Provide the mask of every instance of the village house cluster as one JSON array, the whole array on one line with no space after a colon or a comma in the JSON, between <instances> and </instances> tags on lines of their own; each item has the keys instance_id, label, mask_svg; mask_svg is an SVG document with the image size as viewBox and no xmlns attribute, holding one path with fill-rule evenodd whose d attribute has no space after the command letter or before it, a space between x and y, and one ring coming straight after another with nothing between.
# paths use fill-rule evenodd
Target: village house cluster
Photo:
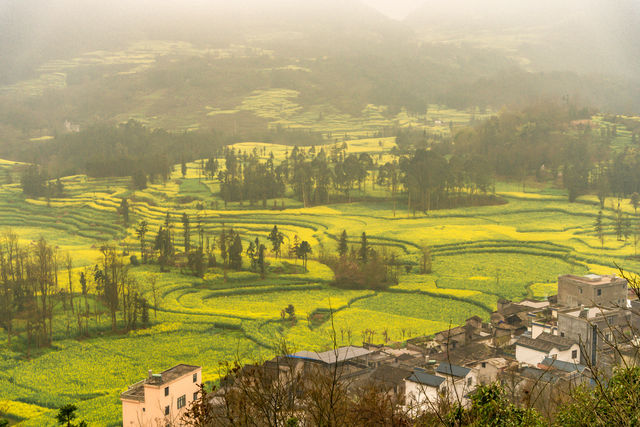
<instances>
[{"instance_id":1,"label":"village house cluster","mask_svg":"<svg viewBox=\"0 0 640 427\"><path fill-rule=\"evenodd\" d=\"M427 411L443 398L468 404L468 394L479 385L498 381L512 393L529 392L537 386L549 393L562 387L591 382L594 370L609 372L620 363L636 363L638 346L635 332L640 324L640 303L625 279L612 275L590 275L583 276L565 275L558 277L558 294L545 301L524 300L518 303L501 300L487 323L477 316L467 319L464 325L440 332L432 336L413 338L403 343L369 344L343 347L319 353L306 351L275 357L260 366L275 378L293 373L305 379L319 370L339 372L339 380L347 383L349 388L373 384L411 408ZM121 395L124 425L162 425L168 421L176 423L187 405L197 398L198 387L201 381L201 368L188 365L179 365L160 374L149 373L148 378L132 386ZM220 390L235 386L232 382L221 386Z\"/></svg>"}]
</instances>

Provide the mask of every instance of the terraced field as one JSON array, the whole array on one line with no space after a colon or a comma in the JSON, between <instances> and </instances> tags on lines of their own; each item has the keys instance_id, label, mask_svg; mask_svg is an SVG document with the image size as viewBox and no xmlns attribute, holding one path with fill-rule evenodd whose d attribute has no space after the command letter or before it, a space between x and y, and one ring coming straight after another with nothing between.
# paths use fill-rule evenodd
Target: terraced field
<instances>
[{"instance_id":1,"label":"terraced field","mask_svg":"<svg viewBox=\"0 0 640 427\"><path fill-rule=\"evenodd\" d=\"M13 228L25 242L42 236L75 258L75 274L96 261L101 243L114 240L131 253L139 252L133 224L127 228L116 211L122 197L130 198L133 223L147 219L152 237L168 213L172 216L176 245L181 246L181 215L185 212L210 235L232 225L247 242L258 237L264 240L274 224L285 234L285 246L296 236L311 243L314 257L323 251L335 251L337 237L345 228L353 245L365 230L370 243L394 252L407 268L402 271L399 284L384 292L339 290L330 286L332 271L312 258L305 273L294 259L268 259L271 271L264 279L248 271L228 274L227 280L219 269L212 269L202 280L176 271L161 274L156 266L137 267L132 270L149 301L153 300L149 277L156 276L159 299L151 314L153 327L124 335L109 335L106 315L91 326L106 333L79 341L74 335L74 318L57 317L55 347L29 357L8 348L6 333L0 332L0 409L22 425L52 425L55 408L67 402L77 403L80 417L99 426L119 424L119 392L145 375L148 369L160 370L181 362L203 365L206 380L217 380L220 362L237 358L244 362L272 356L279 341L284 337L293 349L323 349L331 344L331 323L326 320L331 309L338 344L361 343L365 335L378 342L434 333L476 315L487 318L499 298L545 297L554 293L556 276L566 273L612 273L616 262L633 271L640 271L632 241L616 241L613 223L615 214L609 206L604 211L605 243L603 248L592 226L599 209L596 198L587 196L570 205L560 190L539 187L523 194L515 185L499 184L496 192L508 203L502 205L435 211L414 217L399 207L395 215L391 203L357 203L305 208L291 199L275 200L279 208L284 201L286 210L255 209L237 204L224 205L217 195L218 182L198 179L199 161L189 164L185 179L177 171L169 182L155 184L143 191L131 192L128 179L93 180L81 175L63 178L67 198L49 201L24 199L17 184L5 181L0 188L0 228ZM390 139L349 141L349 150L385 154L394 144ZM418 274L423 246L430 246L433 258L433 273L425 275ZM282 321L280 311L291 303L295 308L297 323ZM261 150L264 144L247 142L236 147L242 150ZM266 151L281 157L287 148L267 145ZM623 200L623 210L634 218L633 206Z\"/></svg>"}]
</instances>

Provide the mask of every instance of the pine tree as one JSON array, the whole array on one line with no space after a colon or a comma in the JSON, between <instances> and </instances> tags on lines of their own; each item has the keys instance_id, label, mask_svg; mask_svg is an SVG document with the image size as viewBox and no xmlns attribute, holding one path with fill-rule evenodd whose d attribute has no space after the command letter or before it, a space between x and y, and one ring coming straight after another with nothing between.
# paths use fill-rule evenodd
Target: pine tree
<instances>
[{"instance_id":1,"label":"pine tree","mask_svg":"<svg viewBox=\"0 0 640 427\"><path fill-rule=\"evenodd\" d=\"M146 248L146 244L145 237L148 230L148 224L146 220L142 220L139 224L136 230L136 233L138 237L140 242L141 258L143 263L147 262Z\"/></svg>"},{"instance_id":2,"label":"pine tree","mask_svg":"<svg viewBox=\"0 0 640 427\"><path fill-rule=\"evenodd\" d=\"M119 212L122 216L125 224L128 228L129 222L129 206L127 198L123 198L120 205Z\"/></svg>"},{"instance_id":3,"label":"pine tree","mask_svg":"<svg viewBox=\"0 0 640 427\"><path fill-rule=\"evenodd\" d=\"M231 268L238 271L242 269L242 251L243 251L241 239L238 233L236 233L232 244L229 251L229 260Z\"/></svg>"},{"instance_id":4,"label":"pine tree","mask_svg":"<svg viewBox=\"0 0 640 427\"><path fill-rule=\"evenodd\" d=\"M278 231L277 225L274 226L269 235L267 239L271 241L274 254L277 259L280 256L281 246L284 240L284 235Z\"/></svg>"},{"instance_id":5,"label":"pine tree","mask_svg":"<svg viewBox=\"0 0 640 427\"><path fill-rule=\"evenodd\" d=\"M190 222L187 213L183 213L182 220L183 228L184 248L186 254L190 251Z\"/></svg>"},{"instance_id":6,"label":"pine tree","mask_svg":"<svg viewBox=\"0 0 640 427\"><path fill-rule=\"evenodd\" d=\"M347 255L348 251L348 238L346 230L343 230L339 240L338 247L338 252L340 257L343 258Z\"/></svg>"},{"instance_id":7,"label":"pine tree","mask_svg":"<svg viewBox=\"0 0 640 427\"><path fill-rule=\"evenodd\" d=\"M261 277L264 278L265 276L265 272L266 268L265 263L265 253L266 247L262 244L260 244L258 248L258 258L257 262L260 269Z\"/></svg>"},{"instance_id":8,"label":"pine tree","mask_svg":"<svg viewBox=\"0 0 640 427\"><path fill-rule=\"evenodd\" d=\"M598 237L601 242L602 250L604 246L604 237L602 219L603 217L601 209L598 213L596 220L594 224L596 233Z\"/></svg>"},{"instance_id":9,"label":"pine tree","mask_svg":"<svg viewBox=\"0 0 640 427\"><path fill-rule=\"evenodd\" d=\"M307 241L302 241L299 246L297 252L297 257L303 259L303 265L306 271L307 265L307 260L308 256L312 251L312 249L310 245Z\"/></svg>"},{"instance_id":10,"label":"pine tree","mask_svg":"<svg viewBox=\"0 0 640 427\"><path fill-rule=\"evenodd\" d=\"M368 255L369 249L368 244L367 237L365 232L363 232L361 238L361 245L359 251L359 259L366 263L368 259Z\"/></svg>"}]
</instances>

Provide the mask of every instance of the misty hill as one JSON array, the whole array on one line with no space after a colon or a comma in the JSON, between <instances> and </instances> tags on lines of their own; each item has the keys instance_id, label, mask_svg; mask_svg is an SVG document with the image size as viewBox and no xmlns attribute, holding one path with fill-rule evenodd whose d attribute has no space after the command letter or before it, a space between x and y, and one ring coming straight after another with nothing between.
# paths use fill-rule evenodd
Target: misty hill
<instances>
[{"instance_id":1,"label":"misty hill","mask_svg":"<svg viewBox=\"0 0 640 427\"><path fill-rule=\"evenodd\" d=\"M107 2L95 0L10 0L0 7L0 24L4 35L0 42L0 56L4 59L0 69L0 83L7 83L23 78L48 59L68 58L88 51L114 49L136 40L177 40L220 47L230 43L287 48L296 47L298 52L313 45L315 54L347 49L358 43L392 42L405 36L409 31L402 25L385 17L373 9L355 0L315 2L301 2L292 0L223 2L194 0L179 3L167 0L140 0L134 1L118 0Z\"/></svg>"},{"instance_id":2,"label":"misty hill","mask_svg":"<svg viewBox=\"0 0 640 427\"><path fill-rule=\"evenodd\" d=\"M390 121L400 112L424 113L431 103L462 109L498 110L505 106L522 106L535 101L567 99L610 112L631 113L640 111L640 85L633 71L637 66L635 27L624 24L637 21L636 7L628 0L617 2L604 11L581 8L582 2L518 2L519 8L500 0L486 2L434 0L401 23L356 0L305 2L294 0L228 2L151 0L102 2L95 0L10 0L0 5L0 58L0 155L8 155L7 145L19 146L29 140L52 137L78 125L84 129L96 123L123 123L133 118L153 128L172 130L213 130L258 141L274 128L320 129L318 133L344 132L376 108ZM588 0L603 7L602 0Z\"/></svg>"},{"instance_id":3,"label":"misty hill","mask_svg":"<svg viewBox=\"0 0 640 427\"><path fill-rule=\"evenodd\" d=\"M410 15L405 22L426 40L435 41L454 41L502 48L523 59L531 70L575 71L582 73L603 73L636 78L640 70L640 4L633 0L621 0L613 2L605 0L521 0L517 1L501 0L427 0L421 8Z\"/></svg>"}]
</instances>

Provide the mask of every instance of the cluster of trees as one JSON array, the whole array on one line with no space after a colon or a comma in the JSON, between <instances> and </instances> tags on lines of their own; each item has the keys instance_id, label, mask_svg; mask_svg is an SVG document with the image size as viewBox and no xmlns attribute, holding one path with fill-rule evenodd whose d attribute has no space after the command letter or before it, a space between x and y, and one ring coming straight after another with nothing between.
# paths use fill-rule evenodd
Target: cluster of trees
<instances>
[{"instance_id":1,"label":"cluster of trees","mask_svg":"<svg viewBox=\"0 0 640 427\"><path fill-rule=\"evenodd\" d=\"M218 176L222 185L221 194L225 202L247 200L252 204L261 199L265 207L267 199L276 198L284 196L287 184L291 187L297 199L303 202L306 206L330 203L330 191L333 189L344 194L347 198L356 184L361 188L367 177L367 171L373 168L373 161L368 154L346 154L346 145L332 147L329 156L322 147L317 153L314 146L305 151L297 146L293 147L291 153L287 152L283 161L276 165L273 154L264 162L260 162L256 149L249 156L245 153L237 156L233 149L225 152L226 169L220 172Z\"/></svg>"},{"instance_id":2,"label":"cluster of trees","mask_svg":"<svg viewBox=\"0 0 640 427\"><path fill-rule=\"evenodd\" d=\"M110 312L113 330L117 328L116 312L120 311L122 315L122 328L129 330L149 324L149 306L138 290L138 283L128 275L128 265L112 246L103 246L101 262L92 269L82 271L77 279L73 273L73 260L69 254L62 254L43 239L28 245L21 244L16 234L8 230L0 238L0 325L7 333L9 346L14 337L21 337L27 350L50 345L54 338L54 319L57 315L63 317L68 333L71 323L77 322L78 335L89 335L89 318L95 315L97 319L100 315L99 303L89 295L91 287ZM61 285L61 274L66 271L67 286Z\"/></svg>"},{"instance_id":3,"label":"cluster of trees","mask_svg":"<svg viewBox=\"0 0 640 427\"><path fill-rule=\"evenodd\" d=\"M226 169L219 172L218 177L222 185L221 194L225 202L249 200L252 205L260 198L265 208L268 199L284 196L286 185L290 186L296 198L308 206L341 201L351 201L353 189L366 190L367 181L388 188L394 201L401 188L410 210L424 210L455 206L461 203L467 203L488 192L492 181L492 172L486 161L478 156L448 155L433 150L417 149L379 166L368 153L347 153L348 146L344 143L332 145L327 154L324 147L317 151L314 146L307 150L295 146L276 167L273 156L261 163L257 153L237 155L232 149L226 152Z\"/></svg>"},{"instance_id":4,"label":"cluster of trees","mask_svg":"<svg viewBox=\"0 0 640 427\"><path fill-rule=\"evenodd\" d=\"M285 191L285 185L282 167L275 167L273 155L265 162L260 162L258 153L256 149L250 154L245 153L238 155L233 148L224 151L226 169L219 172L218 177L221 184L221 196L226 203L232 201L243 201L248 200L252 206L261 199L265 208L267 199L282 197Z\"/></svg>"},{"instance_id":5,"label":"cluster of trees","mask_svg":"<svg viewBox=\"0 0 640 427\"><path fill-rule=\"evenodd\" d=\"M140 326L147 327L149 323L149 305L147 301L141 294L138 281L129 275L130 265L114 245L106 245L101 247L102 256L99 264L94 265L93 278L97 293L105 303L110 313L112 330L117 330L117 312L121 313L121 325L126 330L133 330ZM86 276L81 279L86 281Z\"/></svg>"},{"instance_id":6,"label":"cluster of trees","mask_svg":"<svg viewBox=\"0 0 640 427\"><path fill-rule=\"evenodd\" d=\"M251 271L260 272L263 277L266 273L266 256L267 246L261 242L259 236L249 243L245 251L241 234L232 227L227 228L224 223L218 235L208 233L199 218L195 230L192 230L190 217L186 212L181 215L182 229L182 248L177 248L175 243L174 228L172 217L168 212L165 221L159 227L152 244L148 245L149 223L145 220L140 221L136 227L136 232L140 246L140 260L134 254L130 258L130 263L136 265L140 263L156 262L160 267L161 271L167 271L168 267L177 265L186 267L196 276L203 278L208 268L217 266L216 249L218 249L222 268L226 278L226 273L228 269L239 271L243 269L243 257L248 258ZM305 270L308 258L312 251L311 245L306 241L299 241L298 237L294 235L289 248L288 255L302 260ZM274 225L267 238L274 256L278 258L282 256L282 251L286 236ZM192 238L194 231L197 235L197 241L193 243Z\"/></svg>"},{"instance_id":7,"label":"cluster of trees","mask_svg":"<svg viewBox=\"0 0 640 427\"><path fill-rule=\"evenodd\" d=\"M157 129L151 130L132 120L124 124L117 126L102 124L91 126L77 133L67 133L58 135L49 145L24 146L24 151L15 155L18 159L39 165L52 177L66 176L83 173L93 177L120 177L131 176L136 188L144 188L147 181L167 180L174 165L200 158L208 158L219 153L222 147L235 141L235 139L211 132L172 133Z\"/></svg>"},{"instance_id":8,"label":"cluster of trees","mask_svg":"<svg viewBox=\"0 0 640 427\"><path fill-rule=\"evenodd\" d=\"M398 283L399 270L400 266L395 255L384 250L380 253L369 242L365 231L361 235L359 245L349 245L347 231L343 230L338 241L336 256L327 256L322 260L333 269L334 275L333 286L350 289L366 289L383 290Z\"/></svg>"},{"instance_id":9,"label":"cluster of trees","mask_svg":"<svg viewBox=\"0 0 640 427\"><path fill-rule=\"evenodd\" d=\"M40 197L55 198L64 197L64 186L59 178L54 182L50 181L47 176L38 165L31 165L25 168L21 176L21 181L20 183L24 194L29 197Z\"/></svg>"}]
</instances>

